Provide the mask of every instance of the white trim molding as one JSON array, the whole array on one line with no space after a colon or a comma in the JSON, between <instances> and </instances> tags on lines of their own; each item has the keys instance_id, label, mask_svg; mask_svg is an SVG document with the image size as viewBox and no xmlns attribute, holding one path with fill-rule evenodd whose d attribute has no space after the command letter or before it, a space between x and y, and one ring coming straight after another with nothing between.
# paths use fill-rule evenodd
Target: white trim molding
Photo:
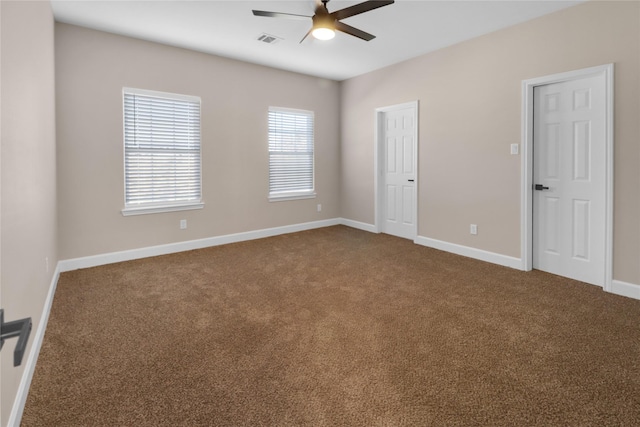
<instances>
[{"instance_id":1,"label":"white trim molding","mask_svg":"<svg viewBox=\"0 0 640 427\"><path fill-rule=\"evenodd\" d=\"M32 379L34 374L37 361L44 338L45 332L52 306L54 296L60 274L60 263L58 263L53 275L45 301L39 323L32 342L30 350L28 354L24 369L18 388L15 400L10 413L7 426L11 427L16 427L20 425Z\"/></svg>"},{"instance_id":2,"label":"white trim molding","mask_svg":"<svg viewBox=\"0 0 640 427\"><path fill-rule=\"evenodd\" d=\"M194 240L128 250L60 261L60 271L63 272L144 258L180 252L245 241L269 237L342 224L341 219L332 219L257 230Z\"/></svg>"},{"instance_id":3,"label":"white trim molding","mask_svg":"<svg viewBox=\"0 0 640 427\"><path fill-rule=\"evenodd\" d=\"M603 285L605 291L612 292L613 226L613 176L614 160L613 156L614 126L613 118L614 94L614 64L608 64L599 66L536 78L522 81L522 112L521 139L522 147L521 170L521 247L522 269L529 272L533 267L533 211L532 207L533 187L533 115L534 89L538 86L578 79L593 76L605 76L605 100L606 104L605 131L606 158L605 189L605 254L604 267L605 275Z\"/></svg>"},{"instance_id":4,"label":"white trim molding","mask_svg":"<svg viewBox=\"0 0 640 427\"><path fill-rule=\"evenodd\" d=\"M312 192L304 192L297 194L277 193L273 195L268 195L268 201L271 202L290 201L295 200L310 199L318 197L315 192L311 191Z\"/></svg>"},{"instance_id":5,"label":"white trim molding","mask_svg":"<svg viewBox=\"0 0 640 427\"><path fill-rule=\"evenodd\" d=\"M340 224L353 228L365 231L372 233L378 233L378 232L375 225L361 222L347 219L343 218L340 218Z\"/></svg>"},{"instance_id":6,"label":"white trim molding","mask_svg":"<svg viewBox=\"0 0 640 427\"><path fill-rule=\"evenodd\" d=\"M424 246L475 259L516 269L522 270L523 268L521 259L479 249L438 240L421 236L418 236L414 241L414 243Z\"/></svg>"},{"instance_id":7,"label":"white trim molding","mask_svg":"<svg viewBox=\"0 0 640 427\"><path fill-rule=\"evenodd\" d=\"M124 216L142 215L146 214L163 213L169 212L190 210L203 209L205 204L200 202L199 203L176 205L167 205L152 207L140 207L134 208L130 207L121 209L121 214Z\"/></svg>"},{"instance_id":8,"label":"white trim molding","mask_svg":"<svg viewBox=\"0 0 640 427\"><path fill-rule=\"evenodd\" d=\"M616 280L612 280L611 289L607 290L609 292L618 295L639 300L640 300L640 285L625 282Z\"/></svg>"}]
</instances>

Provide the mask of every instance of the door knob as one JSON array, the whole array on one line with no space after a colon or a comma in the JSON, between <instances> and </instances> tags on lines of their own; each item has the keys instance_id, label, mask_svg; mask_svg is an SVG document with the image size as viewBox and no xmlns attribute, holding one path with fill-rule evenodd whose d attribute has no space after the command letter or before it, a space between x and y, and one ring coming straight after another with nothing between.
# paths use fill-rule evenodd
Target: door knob
<instances>
[{"instance_id":1,"label":"door knob","mask_svg":"<svg viewBox=\"0 0 640 427\"><path fill-rule=\"evenodd\" d=\"M408 182L414 182L414 179L408 179Z\"/></svg>"},{"instance_id":2,"label":"door knob","mask_svg":"<svg viewBox=\"0 0 640 427\"><path fill-rule=\"evenodd\" d=\"M547 190L550 188L545 186L544 186L541 184L535 184L535 190L541 191L542 190Z\"/></svg>"}]
</instances>

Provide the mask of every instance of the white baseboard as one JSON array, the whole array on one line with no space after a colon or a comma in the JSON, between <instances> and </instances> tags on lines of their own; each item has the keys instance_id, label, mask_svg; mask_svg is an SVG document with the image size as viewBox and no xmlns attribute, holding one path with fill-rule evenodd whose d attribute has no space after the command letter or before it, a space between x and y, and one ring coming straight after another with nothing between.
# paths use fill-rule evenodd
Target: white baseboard
<instances>
[{"instance_id":1,"label":"white baseboard","mask_svg":"<svg viewBox=\"0 0 640 427\"><path fill-rule=\"evenodd\" d=\"M516 269L523 270L523 263L521 259L491 252L438 240L421 236L418 236L414 241L414 243L463 256L480 260Z\"/></svg>"},{"instance_id":2,"label":"white baseboard","mask_svg":"<svg viewBox=\"0 0 640 427\"><path fill-rule=\"evenodd\" d=\"M43 341L48 320L52 305L55 292L60 274L59 263L54 272L43 308L42 314L29 351L20 383L17 392L15 400L9 417L7 426L12 427L17 427L20 425L30 386L34 374L37 361Z\"/></svg>"},{"instance_id":3,"label":"white baseboard","mask_svg":"<svg viewBox=\"0 0 640 427\"><path fill-rule=\"evenodd\" d=\"M611 283L611 288L610 293L635 299L640 300L640 285L633 284L624 282L623 281L613 280Z\"/></svg>"},{"instance_id":4,"label":"white baseboard","mask_svg":"<svg viewBox=\"0 0 640 427\"><path fill-rule=\"evenodd\" d=\"M219 236L208 238L142 248L66 260L60 262L60 271L63 272L120 262L198 249L232 243L269 237L342 224L341 218L332 219L298 224L252 231Z\"/></svg>"},{"instance_id":5,"label":"white baseboard","mask_svg":"<svg viewBox=\"0 0 640 427\"><path fill-rule=\"evenodd\" d=\"M419 235L414 242L421 245L445 251L464 256L520 270L524 270L524 264L521 259L507 256L451 243L428 238ZM640 285L623 282L624 281L613 280L611 284L611 289L609 292L617 295L640 300Z\"/></svg>"},{"instance_id":6,"label":"white baseboard","mask_svg":"<svg viewBox=\"0 0 640 427\"><path fill-rule=\"evenodd\" d=\"M374 225L357 221L347 219L343 218L340 218L340 224L365 231L373 233L378 233Z\"/></svg>"}]
</instances>

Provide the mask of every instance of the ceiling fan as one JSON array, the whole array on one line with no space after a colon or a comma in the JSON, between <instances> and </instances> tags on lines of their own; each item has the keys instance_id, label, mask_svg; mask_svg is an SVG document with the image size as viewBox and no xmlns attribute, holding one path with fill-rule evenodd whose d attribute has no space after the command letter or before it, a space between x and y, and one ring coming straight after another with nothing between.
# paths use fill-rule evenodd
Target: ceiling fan
<instances>
[{"instance_id":1,"label":"ceiling fan","mask_svg":"<svg viewBox=\"0 0 640 427\"><path fill-rule=\"evenodd\" d=\"M312 26L300 42L301 44L310 33L316 38L322 40L328 40L334 38L336 30L359 38L366 41L373 40L375 36L341 22L340 20L366 12L388 5L393 4L395 0L370 0L336 11L329 13L327 6L328 0L321 0L317 7L313 16L301 15L287 13L253 10L253 14L256 16L304 20L312 19Z\"/></svg>"}]
</instances>

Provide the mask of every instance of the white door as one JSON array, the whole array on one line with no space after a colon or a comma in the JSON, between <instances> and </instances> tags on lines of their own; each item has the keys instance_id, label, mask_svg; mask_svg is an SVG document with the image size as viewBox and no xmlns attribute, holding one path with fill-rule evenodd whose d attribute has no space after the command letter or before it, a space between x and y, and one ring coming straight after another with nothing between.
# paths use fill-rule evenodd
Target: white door
<instances>
[{"instance_id":1,"label":"white door","mask_svg":"<svg viewBox=\"0 0 640 427\"><path fill-rule=\"evenodd\" d=\"M533 176L534 180L533 203L533 268L604 287L605 276L606 174L606 125L605 76L595 76L535 87L534 92L534 159Z\"/></svg>"},{"instance_id":2,"label":"white door","mask_svg":"<svg viewBox=\"0 0 640 427\"><path fill-rule=\"evenodd\" d=\"M417 107L413 105L402 108L391 108L382 112L379 118L380 131L382 134L383 150L382 205L382 232L404 238L415 239L417 233L416 224L416 194L417 164L416 159L417 149L416 145L417 125Z\"/></svg>"}]
</instances>

